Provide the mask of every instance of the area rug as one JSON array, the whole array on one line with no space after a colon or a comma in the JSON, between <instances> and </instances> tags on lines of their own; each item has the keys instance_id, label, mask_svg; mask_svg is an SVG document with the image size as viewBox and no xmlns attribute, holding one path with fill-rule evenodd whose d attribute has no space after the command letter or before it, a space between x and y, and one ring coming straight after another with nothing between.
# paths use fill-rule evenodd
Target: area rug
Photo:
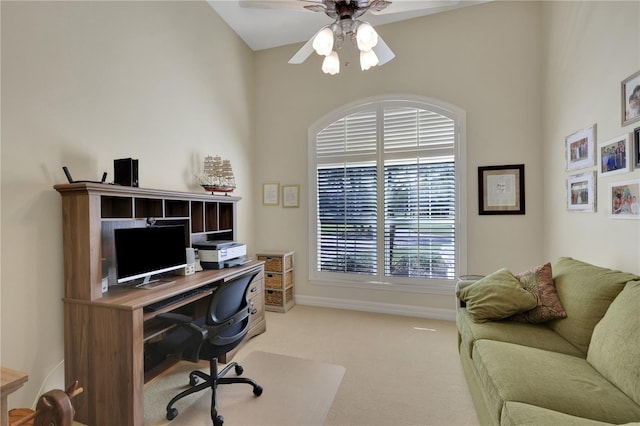
<instances>
[{"instance_id":1,"label":"area rug","mask_svg":"<svg viewBox=\"0 0 640 426\"><path fill-rule=\"evenodd\" d=\"M323 425L345 372L345 367L337 365L254 350L239 362L244 369L243 376L250 377L265 389L260 397L254 397L251 386L243 384L222 385L218 387L218 411L225 418L224 426L250 426ZM187 426L211 425L210 412L211 392L207 390L188 396L174 405L179 411L178 417L171 421L166 420L166 405L171 398L188 386L188 373L196 368L207 371L207 365L181 362L145 386L145 426ZM235 374L233 370L227 374L230 378Z\"/></svg>"}]
</instances>

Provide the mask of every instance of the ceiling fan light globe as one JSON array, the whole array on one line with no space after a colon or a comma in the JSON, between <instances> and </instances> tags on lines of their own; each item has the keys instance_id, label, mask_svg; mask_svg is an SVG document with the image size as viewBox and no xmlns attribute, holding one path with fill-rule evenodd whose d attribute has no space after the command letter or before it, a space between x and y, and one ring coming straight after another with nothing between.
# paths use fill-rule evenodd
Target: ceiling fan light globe
<instances>
[{"instance_id":1,"label":"ceiling fan light globe","mask_svg":"<svg viewBox=\"0 0 640 426\"><path fill-rule=\"evenodd\" d=\"M356 34L356 39L359 50L364 51L370 51L373 47L377 45L378 41L378 35L374 28L370 24L366 23L361 23L358 27Z\"/></svg>"},{"instance_id":2,"label":"ceiling fan light globe","mask_svg":"<svg viewBox=\"0 0 640 426\"><path fill-rule=\"evenodd\" d=\"M333 31L327 27L320 31L315 37L312 45L317 54L322 56L326 56L330 54L333 50L334 38Z\"/></svg>"},{"instance_id":3,"label":"ceiling fan light globe","mask_svg":"<svg viewBox=\"0 0 640 426\"><path fill-rule=\"evenodd\" d=\"M367 51L361 51L360 56L360 60L361 70L364 71L368 70L372 67L378 65L379 61L378 57L372 49Z\"/></svg>"},{"instance_id":4,"label":"ceiling fan light globe","mask_svg":"<svg viewBox=\"0 0 640 426\"><path fill-rule=\"evenodd\" d=\"M340 65L339 58L337 52L333 51L323 59L322 70L325 73L332 75L338 74L340 70Z\"/></svg>"}]
</instances>

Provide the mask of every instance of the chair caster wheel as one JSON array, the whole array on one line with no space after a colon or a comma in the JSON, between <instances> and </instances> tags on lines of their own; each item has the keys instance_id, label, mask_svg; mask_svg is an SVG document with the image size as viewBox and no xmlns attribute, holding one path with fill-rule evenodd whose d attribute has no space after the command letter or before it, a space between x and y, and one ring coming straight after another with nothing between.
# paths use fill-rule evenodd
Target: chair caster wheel
<instances>
[{"instance_id":1,"label":"chair caster wheel","mask_svg":"<svg viewBox=\"0 0 640 426\"><path fill-rule=\"evenodd\" d=\"M224 422L224 417L220 415L218 415L213 422L214 426L222 426Z\"/></svg>"},{"instance_id":2,"label":"chair caster wheel","mask_svg":"<svg viewBox=\"0 0 640 426\"><path fill-rule=\"evenodd\" d=\"M236 375L242 375L244 371L243 367L239 365L236 365L235 367L235 371Z\"/></svg>"},{"instance_id":3,"label":"chair caster wheel","mask_svg":"<svg viewBox=\"0 0 640 426\"><path fill-rule=\"evenodd\" d=\"M199 382L199 378L197 376L191 375L190 376L189 381L189 385L192 386L196 386Z\"/></svg>"},{"instance_id":4,"label":"chair caster wheel","mask_svg":"<svg viewBox=\"0 0 640 426\"><path fill-rule=\"evenodd\" d=\"M176 408L172 408L172 409L167 410L166 419L170 421L174 419L178 416L178 411Z\"/></svg>"},{"instance_id":5,"label":"chair caster wheel","mask_svg":"<svg viewBox=\"0 0 640 426\"><path fill-rule=\"evenodd\" d=\"M255 396L260 396L263 392L263 388L261 386L257 385L254 388L253 392Z\"/></svg>"}]
</instances>

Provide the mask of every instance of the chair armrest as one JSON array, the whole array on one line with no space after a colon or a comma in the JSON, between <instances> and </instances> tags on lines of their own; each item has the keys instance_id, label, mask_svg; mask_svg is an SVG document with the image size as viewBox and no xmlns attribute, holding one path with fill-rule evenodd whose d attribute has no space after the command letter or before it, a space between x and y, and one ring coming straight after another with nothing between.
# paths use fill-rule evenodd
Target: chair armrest
<instances>
[{"instance_id":1,"label":"chair armrest","mask_svg":"<svg viewBox=\"0 0 640 426\"><path fill-rule=\"evenodd\" d=\"M166 340L169 341L173 338L176 339L173 343L167 344L163 352L166 354L171 354L178 359L184 359L196 363L199 359L200 348L208 336L208 331L195 322L193 318L189 316L170 312L159 314L155 318L177 326L179 328L172 332Z\"/></svg>"},{"instance_id":2,"label":"chair armrest","mask_svg":"<svg viewBox=\"0 0 640 426\"><path fill-rule=\"evenodd\" d=\"M189 316L180 314L172 313L163 313L156 316L156 318L169 323L180 326L188 330L197 337L202 340L206 338L209 332L204 328L195 323L193 318Z\"/></svg>"},{"instance_id":3,"label":"chair armrest","mask_svg":"<svg viewBox=\"0 0 640 426\"><path fill-rule=\"evenodd\" d=\"M163 313L156 316L157 319L159 319L177 324L186 325L193 322L193 318L189 316L181 314L171 313Z\"/></svg>"}]
</instances>

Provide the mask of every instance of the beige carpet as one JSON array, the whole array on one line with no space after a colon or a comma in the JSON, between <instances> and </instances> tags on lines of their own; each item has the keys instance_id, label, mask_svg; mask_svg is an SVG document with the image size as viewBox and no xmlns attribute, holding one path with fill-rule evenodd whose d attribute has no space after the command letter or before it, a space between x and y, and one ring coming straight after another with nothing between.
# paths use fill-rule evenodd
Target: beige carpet
<instances>
[{"instance_id":1,"label":"beige carpet","mask_svg":"<svg viewBox=\"0 0 640 426\"><path fill-rule=\"evenodd\" d=\"M475 426L479 425L458 355L455 322L297 305L286 313L266 312L267 331L249 341L235 357L242 360L253 352L260 351L344 366L346 370L323 426ZM287 406L287 399L281 399L272 405L284 410ZM269 423L259 422L242 426L263 426ZM144 387L149 389L156 385L154 380ZM164 414L164 406L168 400L163 400L160 411ZM245 374L251 378L255 374L247 369ZM308 426L302 420L299 426ZM174 426L178 418L169 424ZM145 409L150 404L145 400Z\"/></svg>"},{"instance_id":2,"label":"beige carpet","mask_svg":"<svg viewBox=\"0 0 640 426\"><path fill-rule=\"evenodd\" d=\"M225 426L244 425L309 425L323 425L345 372L345 368L338 365L260 351L253 351L244 358L238 361L244 368L243 376L252 378L265 389L260 398L253 395L251 386L244 384L223 385L218 387L218 412L225 417ZM165 406L173 396L186 388L189 372L196 368L208 371L208 364L196 364L181 362L165 373L145 386L145 425L154 426L211 425L209 410L211 398L211 391L202 391L195 395L191 395L173 405L180 411L178 417L170 422L165 419ZM231 377L236 374L232 370L227 375Z\"/></svg>"}]
</instances>

